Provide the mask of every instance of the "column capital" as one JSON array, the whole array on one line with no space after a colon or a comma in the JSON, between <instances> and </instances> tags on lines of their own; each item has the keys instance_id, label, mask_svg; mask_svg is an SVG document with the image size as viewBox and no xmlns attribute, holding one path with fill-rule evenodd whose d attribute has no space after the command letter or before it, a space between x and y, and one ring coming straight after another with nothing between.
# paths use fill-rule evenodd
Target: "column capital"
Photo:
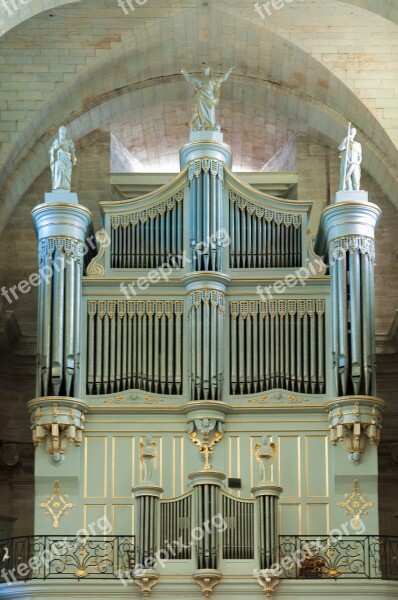
<instances>
[{"instance_id":1,"label":"column capital","mask_svg":"<svg viewBox=\"0 0 398 600\"><path fill-rule=\"evenodd\" d=\"M83 242L92 230L92 216L90 211L85 207L77 204L61 203L45 203L37 205L32 211L32 216L38 240L50 237L71 237Z\"/></svg>"},{"instance_id":2,"label":"column capital","mask_svg":"<svg viewBox=\"0 0 398 600\"><path fill-rule=\"evenodd\" d=\"M363 236L374 239L376 228L381 214L381 210L377 205L367 202L342 202L326 207L322 212L320 225L314 248L317 255L323 256L327 254L328 244L334 239L340 237L359 236Z\"/></svg>"}]
</instances>

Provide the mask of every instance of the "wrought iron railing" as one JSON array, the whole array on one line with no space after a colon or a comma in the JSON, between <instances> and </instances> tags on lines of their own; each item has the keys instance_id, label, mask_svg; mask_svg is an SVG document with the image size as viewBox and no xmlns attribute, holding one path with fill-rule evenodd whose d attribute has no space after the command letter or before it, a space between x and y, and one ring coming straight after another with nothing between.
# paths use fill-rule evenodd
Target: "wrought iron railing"
<instances>
[{"instance_id":1,"label":"wrought iron railing","mask_svg":"<svg viewBox=\"0 0 398 600\"><path fill-rule=\"evenodd\" d=\"M134 578L135 558L135 536L91 536L85 537L44 535L12 538L0 540L0 584L35 579L130 579ZM398 536L372 536L366 535L340 536L329 535L309 536L285 535L279 537L279 553L280 577L287 579L369 579L398 580Z\"/></svg>"},{"instance_id":2,"label":"wrought iron railing","mask_svg":"<svg viewBox=\"0 0 398 600\"><path fill-rule=\"evenodd\" d=\"M398 580L398 537L361 535L343 536L337 535L303 536L291 535L280 536L279 545L280 556L278 561L285 566L281 577L290 579L313 578L319 579L324 578L377 579Z\"/></svg>"},{"instance_id":3,"label":"wrought iron railing","mask_svg":"<svg viewBox=\"0 0 398 600\"><path fill-rule=\"evenodd\" d=\"M88 537L43 535L44 536L32 536L18 537L0 540L1 557L0 562L0 583L12 583L19 581L34 579L95 578L105 579L122 578L128 578L134 570L135 562L135 536L86 536Z\"/></svg>"}]
</instances>

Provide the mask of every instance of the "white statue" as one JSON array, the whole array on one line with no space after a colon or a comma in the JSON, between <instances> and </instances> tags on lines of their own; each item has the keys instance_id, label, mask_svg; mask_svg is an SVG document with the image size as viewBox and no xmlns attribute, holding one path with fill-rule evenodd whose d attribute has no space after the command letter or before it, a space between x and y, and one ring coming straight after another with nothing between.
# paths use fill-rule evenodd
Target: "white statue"
<instances>
[{"instance_id":1,"label":"white statue","mask_svg":"<svg viewBox=\"0 0 398 600\"><path fill-rule=\"evenodd\" d=\"M66 137L67 132L66 127L62 126L58 130L58 138L54 140L49 152L50 156L50 163L52 175L52 187L53 191L59 189L70 191L71 187L72 167L77 164L77 160L75 152L75 146L73 141Z\"/></svg>"},{"instance_id":2,"label":"white statue","mask_svg":"<svg viewBox=\"0 0 398 600\"><path fill-rule=\"evenodd\" d=\"M271 482L271 466L275 460L276 450L275 444L271 442L271 438L267 436L263 436L260 441L255 447L255 452L256 458L259 463L261 476L262 478L261 483Z\"/></svg>"},{"instance_id":3,"label":"white statue","mask_svg":"<svg viewBox=\"0 0 398 600\"><path fill-rule=\"evenodd\" d=\"M219 77L215 77L209 66L203 67L203 78L193 76L188 74L185 70L181 70L182 74L187 81L195 86L194 92L195 98L195 102L192 108L193 114L190 126L192 130L206 130L219 131L220 127L216 123L215 112L215 108L218 104L221 84L226 81L231 72L235 67L232 68L227 72Z\"/></svg>"},{"instance_id":4,"label":"white statue","mask_svg":"<svg viewBox=\"0 0 398 600\"><path fill-rule=\"evenodd\" d=\"M362 147L360 143L354 140L357 132L357 130L349 123L348 134L339 146L341 162L340 171L340 190L360 190L362 153Z\"/></svg>"},{"instance_id":5,"label":"white statue","mask_svg":"<svg viewBox=\"0 0 398 600\"><path fill-rule=\"evenodd\" d=\"M142 472L142 482L147 483L154 483L154 468L156 464L158 455L157 446L155 440L151 437L147 437L140 445L141 452Z\"/></svg>"}]
</instances>

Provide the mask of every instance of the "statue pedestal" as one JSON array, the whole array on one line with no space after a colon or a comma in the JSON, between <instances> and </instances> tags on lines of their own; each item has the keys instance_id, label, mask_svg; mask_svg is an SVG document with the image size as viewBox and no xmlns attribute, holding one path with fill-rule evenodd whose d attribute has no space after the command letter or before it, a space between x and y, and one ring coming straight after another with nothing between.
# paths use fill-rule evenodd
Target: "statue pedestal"
<instances>
[{"instance_id":1,"label":"statue pedestal","mask_svg":"<svg viewBox=\"0 0 398 600\"><path fill-rule=\"evenodd\" d=\"M221 131L205 130L194 130L190 129L189 142L206 141L212 141L220 143L223 143L223 134Z\"/></svg>"},{"instance_id":2,"label":"statue pedestal","mask_svg":"<svg viewBox=\"0 0 398 600\"><path fill-rule=\"evenodd\" d=\"M336 193L335 203L350 202L359 202L361 203L370 201L369 200L367 191L359 190L341 190Z\"/></svg>"},{"instance_id":3,"label":"statue pedestal","mask_svg":"<svg viewBox=\"0 0 398 600\"><path fill-rule=\"evenodd\" d=\"M45 193L45 197L44 202L47 203L78 204L78 198L77 194L66 190L58 189L49 193Z\"/></svg>"}]
</instances>

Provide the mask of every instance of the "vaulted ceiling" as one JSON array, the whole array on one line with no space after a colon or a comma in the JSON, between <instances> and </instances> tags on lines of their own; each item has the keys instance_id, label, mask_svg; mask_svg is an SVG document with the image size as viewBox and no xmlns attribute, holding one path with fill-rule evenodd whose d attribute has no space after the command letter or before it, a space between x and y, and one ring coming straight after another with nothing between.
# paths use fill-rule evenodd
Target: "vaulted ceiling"
<instances>
[{"instance_id":1,"label":"vaulted ceiling","mask_svg":"<svg viewBox=\"0 0 398 600\"><path fill-rule=\"evenodd\" d=\"M347 120L353 121L361 132L360 139L364 145L364 167L397 207L398 139L397 96L398 84L397 40L398 26L398 2L394 0L295 0L270 4L271 16L263 7L261 16L251 0L148 0L145 4L132 1L133 11L108 0L87 0L68 2L33 0L25 2L7 0L12 13L4 11L1 27L7 31L0 40L0 71L1 75L0 116L2 123L0 157L0 225L4 228L11 213L27 189L47 166L49 143L60 123L67 124L75 141L100 127L116 128L124 121L136 122L143 112L165 123L164 135L160 139L155 126L135 138L133 129L127 144L138 156L153 156L155 160L168 160L176 152L189 115L191 90L179 74L181 67L195 72L206 61L221 70L236 64L236 69L222 90L222 124L228 135L251 142L257 134L258 143L235 149L237 164L257 168L260 161L259 150L265 141L257 133L263 122L260 115L270 116L283 127L274 137L282 140L295 122L296 128L322 138L334 148L344 135ZM256 115L261 120L249 119L247 115ZM264 163L269 158L265 150Z\"/></svg>"}]
</instances>

